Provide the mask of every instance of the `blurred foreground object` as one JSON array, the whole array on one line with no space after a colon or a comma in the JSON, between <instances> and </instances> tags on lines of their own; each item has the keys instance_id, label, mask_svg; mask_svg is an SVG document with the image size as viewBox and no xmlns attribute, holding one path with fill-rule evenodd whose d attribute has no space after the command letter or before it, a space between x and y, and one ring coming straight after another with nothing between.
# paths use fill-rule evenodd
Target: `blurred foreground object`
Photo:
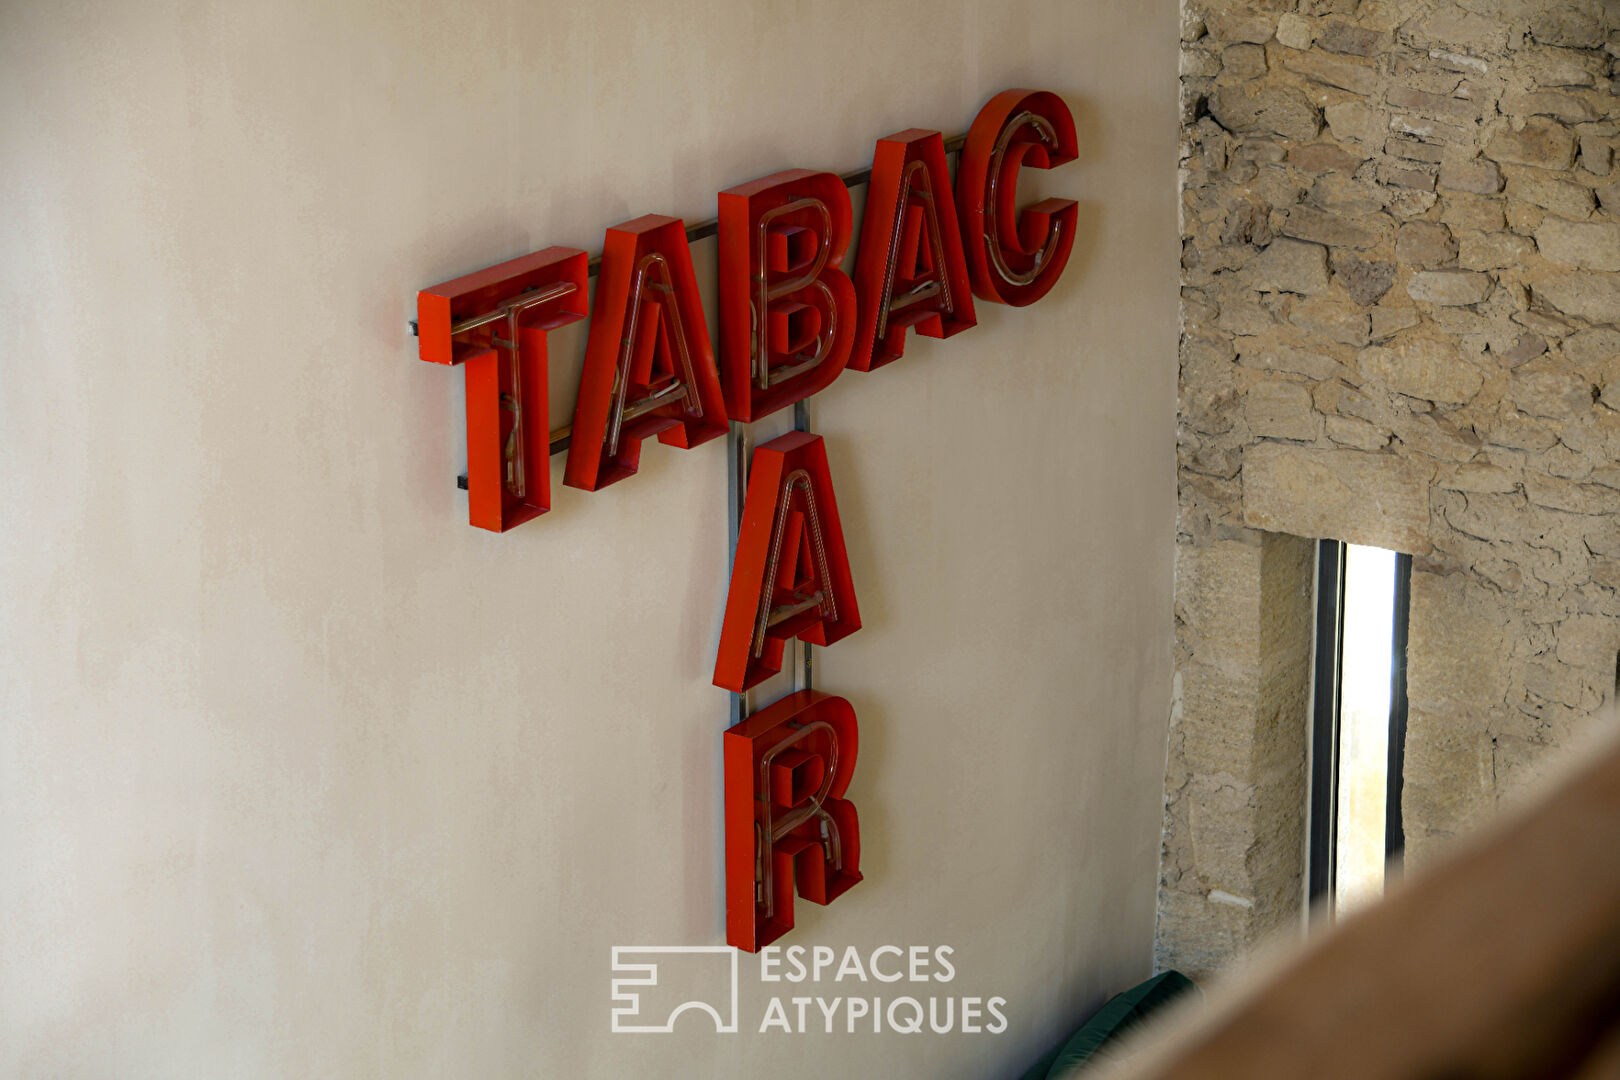
<instances>
[{"instance_id":1,"label":"blurred foreground object","mask_svg":"<svg viewBox=\"0 0 1620 1080\"><path fill-rule=\"evenodd\" d=\"M1385 901L1342 923L1283 965L1182 1028L1159 1033L1168 1039L1125 1073L1133 1080L1285 1080L1493 1080L1620 1079L1620 743L1607 742L1584 765L1532 807L1504 818L1446 860L1396 886Z\"/></svg>"}]
</instances>

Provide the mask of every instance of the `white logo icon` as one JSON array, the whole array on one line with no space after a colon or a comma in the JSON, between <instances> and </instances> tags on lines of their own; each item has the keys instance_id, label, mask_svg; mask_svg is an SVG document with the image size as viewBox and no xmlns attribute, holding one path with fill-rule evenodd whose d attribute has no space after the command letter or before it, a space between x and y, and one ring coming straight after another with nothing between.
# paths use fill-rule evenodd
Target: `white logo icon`
<instances>
[{"instance_id":1,"label":"white logo icon","mask_svg":"<svg viewBox=\"0 0 1620 1080\"><path fill-rule=\"evenodd\" d=\"M680 1014L691 1010L707 1012L714 1021L716 1033L736 1033L738 1029L738 951L729 946L616 946L612 947L612 971L618 976L611 980L612 1013L611 1030L615 1033L671 1033ZM679 982L685 989L680 993L659 993L656 988L667 990L676 980L660 982L661 965L681 974ZM723 964L714 960L664 962L661 957L705 957L727 955ZM704 998L677 1000L696 987L708 989L715 991ZM645 1013L642 1005L643 995L649 999ZM665 1012L663 1007L671 1001L676 1002ZM718 1007L714 1002L726 998Z\"/></svg>"}]
</instances>

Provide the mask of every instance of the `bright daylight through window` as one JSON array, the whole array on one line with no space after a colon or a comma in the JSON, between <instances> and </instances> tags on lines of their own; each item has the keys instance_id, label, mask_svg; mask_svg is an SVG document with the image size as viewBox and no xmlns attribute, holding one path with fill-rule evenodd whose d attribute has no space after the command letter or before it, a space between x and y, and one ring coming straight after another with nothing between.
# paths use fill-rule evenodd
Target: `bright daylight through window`
<instances>
[{"instance_id":1,"label":"bright daylight through window","mask_svg":"<svg viewBox=\"0 0 1620 1080\"><path fill-rule=\"evenodd\" d=\"M1341 915L1383 895L1386 850L1386 805L1391 707L1396 560L1394 551L1348 544L1345 561L1338 776L1338 823L1336 842L1335 908Z\"/></svg>"}]
</instances>

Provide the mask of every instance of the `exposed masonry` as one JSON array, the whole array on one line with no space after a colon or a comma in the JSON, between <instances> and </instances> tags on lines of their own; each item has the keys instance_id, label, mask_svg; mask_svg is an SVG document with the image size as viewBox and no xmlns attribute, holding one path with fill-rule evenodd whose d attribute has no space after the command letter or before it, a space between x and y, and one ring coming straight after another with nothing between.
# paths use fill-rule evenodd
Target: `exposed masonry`
<instances>
[{"instance_id":1,"label":"exposed masonry","mask_svg":"<svg viewBox=\"0 0 1620 1080\"><path fill-rule=\"evenodd\" d=\"M1414 554L1405 812L1410 860L1420 860L1489 811L1613 692L1620 625L1620 107L1620 0L1212 0L1192 0L1183 11L1182 280L1176 694L1169 759L1158 941L1160 964L1206 972L1241 954L1267 930L1297 924L1301 891L1306 690L1295 666L1309 648L1310 541L1332 536Z\"/></svg>"}]
</instances>

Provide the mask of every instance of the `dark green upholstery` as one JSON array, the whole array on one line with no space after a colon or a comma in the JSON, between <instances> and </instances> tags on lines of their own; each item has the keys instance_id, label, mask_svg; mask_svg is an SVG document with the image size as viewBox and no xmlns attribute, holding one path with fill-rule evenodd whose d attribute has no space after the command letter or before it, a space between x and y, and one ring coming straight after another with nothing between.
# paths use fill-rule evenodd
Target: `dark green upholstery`
<instances>
[{"instance_id":1,"label":"dark green upholstery","mask_svg":"<svg viewBox=\"0 0 1620 1080\"><path fill-rule=\"evenodd\" d=\"M1080 1073L1091 1061L1109 1058L1112 1045L1125 1034L1142 1025L1146 1019L1169 1003L1197 989L1189 978L1170 969L1112 998L1063 1043L1045 1056L1023 1075L1022 1080L1065 1080Z\"/></svg>"}]
</instances>

